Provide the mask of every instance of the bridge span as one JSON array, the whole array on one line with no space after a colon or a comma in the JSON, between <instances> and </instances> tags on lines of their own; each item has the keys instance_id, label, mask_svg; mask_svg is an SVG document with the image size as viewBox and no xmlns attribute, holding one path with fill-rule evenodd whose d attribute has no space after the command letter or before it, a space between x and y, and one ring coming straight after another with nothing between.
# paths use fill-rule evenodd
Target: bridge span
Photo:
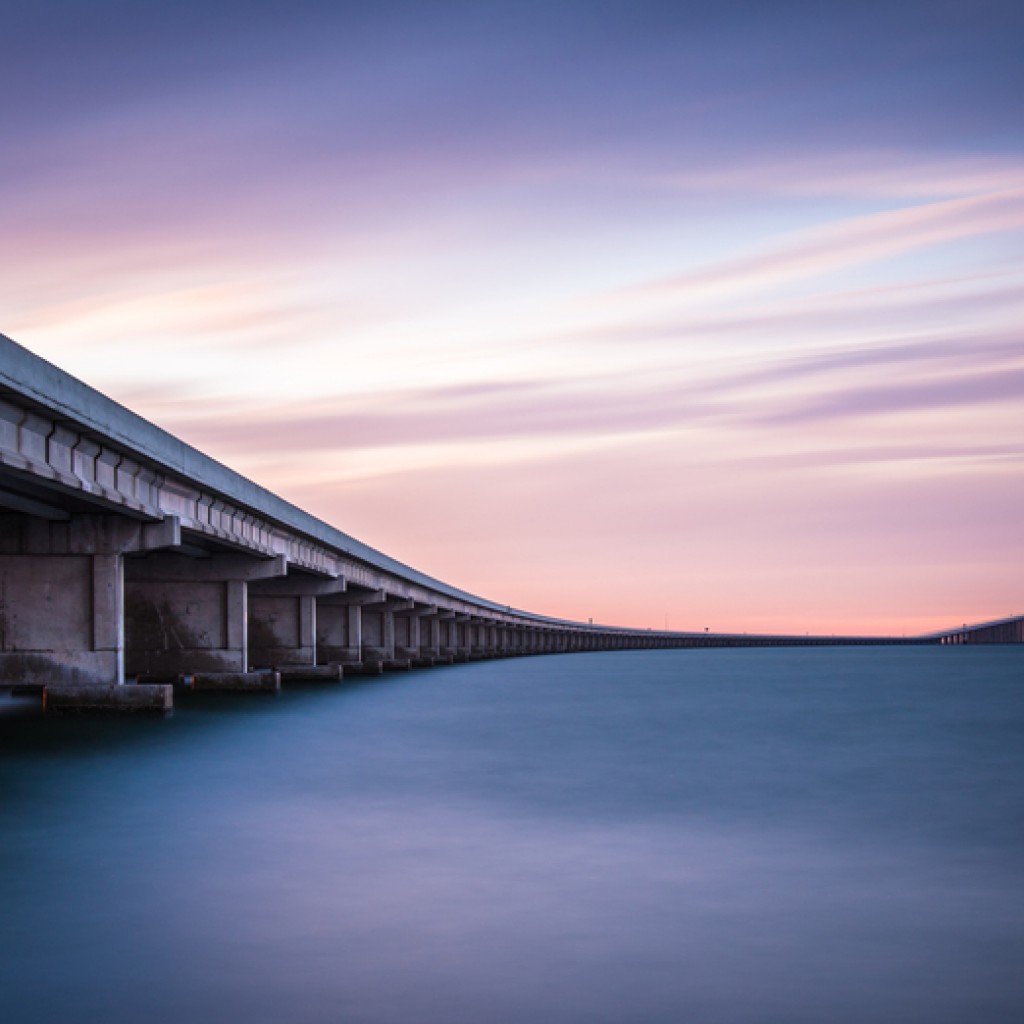
<instances>
[{"instance_id":1,"label":"bridge span","mask_svg":"<svg viewBox=\"0 0 1024 1024\"><path fill-rule=\"evenodd\" d=\"M112 703L159 690L154 700L170 706L170 690L155 681L187 680L195 686L279 686L281 677L328 677L488 658L562 652L674 647L933 643L951 642L945 634L916 637L763 636L631 629L562 620L511 608L460 590L399 562L297 508L0 335L0 686L46 688L54 693L105 691Z\"/></svg>"},{"instance_id":2,"label":"bridge span","mask_svg":"<svg viewBox=\"0 0 1024 1024\"><path fill-rule=\"evenodd\" d=\"M1024 615L962 626L927 635L923 639L947 645L1024 643Z\"/></svg>"}]
</instances>

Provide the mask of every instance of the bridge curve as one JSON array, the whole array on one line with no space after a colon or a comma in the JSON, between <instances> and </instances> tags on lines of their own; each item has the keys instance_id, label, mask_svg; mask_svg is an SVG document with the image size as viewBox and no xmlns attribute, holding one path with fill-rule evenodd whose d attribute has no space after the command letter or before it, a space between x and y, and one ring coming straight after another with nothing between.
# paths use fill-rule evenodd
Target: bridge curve
<instances>
[{"instance_id":1,"label":"bridge curve","mask_svg":"<svg viewBox=\"0 0 1024 1024\"><path fill-rule=\"evenodd\" d=\"M928 634L923 639L947 645L1024 643L1024 616L1016 616L956 627Z\"/></svg>"},{"instance_id":2,"label":"bridge curve","mask_svg":"<svg viewBox=\"0 0 1024 1024\"><path fill-rule=\"evenodd\" d=\"M244 676L256 669L301 674L377 671L488 657L628 648L945 642L940 638L778 636L645 630L570 621L516 609L461 590L410 567L327 524L197 450L0 334L0 685L118 686L132 679L197 678L197 673Z\"/></svg>"}]
</instances>

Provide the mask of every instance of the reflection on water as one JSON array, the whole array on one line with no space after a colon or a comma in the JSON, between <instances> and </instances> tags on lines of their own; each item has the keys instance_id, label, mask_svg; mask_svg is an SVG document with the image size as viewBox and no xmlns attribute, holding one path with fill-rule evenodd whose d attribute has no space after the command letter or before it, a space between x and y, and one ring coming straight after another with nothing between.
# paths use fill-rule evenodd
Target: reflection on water
<instances>
[{"instance_id":1,"label":"reflection on water","mask_svg":"<svg viewBox=\"0 0 1024 1024\"><path fill-rule=\"evenodd\" d=\"M0 1019L37 1022L516 1022L955 1022L1024 1020L1024 648L626 652L481 663L262 698L197 697L165 721L52 721L25 717L8 701L0 714Z\"/></svg>"}]
</instances>

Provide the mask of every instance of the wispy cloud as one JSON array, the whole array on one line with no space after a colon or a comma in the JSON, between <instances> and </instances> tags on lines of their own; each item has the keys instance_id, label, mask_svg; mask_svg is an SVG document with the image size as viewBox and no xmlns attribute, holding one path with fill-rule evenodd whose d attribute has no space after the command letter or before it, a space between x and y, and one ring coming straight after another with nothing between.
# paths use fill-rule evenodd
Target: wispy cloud
<instances>
[{"instance_id":1,"label":"wispy cloud","mask_svg":"<svg viewBox=\"0 0 1024 1024\"><path fill-rule=\"evenodd\" d=\"M703 300L714 294L738 293L816 277L868 263L881 262L914 250L981 235L1024 229L1024 186L997 192L929 203L852 218L804 232L754 253L640 286L640 293L669 293L681 299Z\"/></svg>"},{"instance_id":2,"label":"wispy cloud","mask_svg":"<svg viewBox=\"0 0 1024 1024\"><path fill-rule=\"evenodd\" d=\"M752 368L725 367L696 379L663 380L644 373L612 380L595 376L568 386L544 380L486 381L448 387L382 393L326 404L209 407L209 403L172 400L161 406L174 424L216 451L335 452L401 447L410 450L439 445L518 439L611 438L696 428L729 430L806 425L843 419L872 417L1017 403L1024 393L1024 343L1014 338L981 336L977 338L939 339L823 350L764 361Z\"/></svg>"},{"instance_id":3,"label":"wispy cloud","mask_svg":"<svg viewBox=\"0 0 1024 1024\"><path fill-rule=\"evenodd\" d=\"M911 149L879 151L855 150L768 153L758 160L679 172L654 181L682 192L785 197L804 201L825 197L864 200L935 200L999 193L1020 189L1024 180L1024 163L1016 155L924 154Z\"/></svg>"}]
</instances>

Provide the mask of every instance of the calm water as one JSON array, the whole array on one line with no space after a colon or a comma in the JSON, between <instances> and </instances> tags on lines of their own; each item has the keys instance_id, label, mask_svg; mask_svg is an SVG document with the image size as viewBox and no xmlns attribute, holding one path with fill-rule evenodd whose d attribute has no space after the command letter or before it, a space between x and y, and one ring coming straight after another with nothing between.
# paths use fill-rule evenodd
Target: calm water
<instances>
[{"instance_id":1,"label":"calm water","mask_svg":"<svg viewBox=\"0 0 1024 1024\"><path fill-rule=\"evenodd\" d=\"M162 721L50 721L0 714L0 1020L14 1022L344 1022L473 1022L819 1023L1024 1021L1024 648L931 649L736 650L594 654L474 664L260 698L203 698Z\"/></svg>"}]
</instances>

